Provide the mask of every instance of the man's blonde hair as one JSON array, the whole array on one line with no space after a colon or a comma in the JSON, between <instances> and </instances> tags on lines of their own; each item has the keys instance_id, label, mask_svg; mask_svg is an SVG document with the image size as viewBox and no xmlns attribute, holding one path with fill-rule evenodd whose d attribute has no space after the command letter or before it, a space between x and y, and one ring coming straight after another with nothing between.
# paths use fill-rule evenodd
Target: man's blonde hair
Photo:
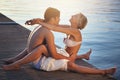
<instances>
[{"instance_id":1,"label":"man's blonde hair","mask_svg":"<svg viewBox=\"0 0 120 80\"><path fill-rule=\"evenodd\" d=\"M78 18L78 27L80 30L84 29L88 21L86 15L85 17L82 13L78 13L80 14L77 14Z\"/></svg>"},{"instance_id":2,"label":"man's blonde hair","mask_svg":"<svg viewBox=\"0 0 120 80\"><path fill-rule=\"evenodd\" d=\"M55 8L50 7L48 8L47 8L44 14L44 16L45 22L49 21L51 18L60 17L60 11L59 10Z\"/></svg>"}]
</instances>

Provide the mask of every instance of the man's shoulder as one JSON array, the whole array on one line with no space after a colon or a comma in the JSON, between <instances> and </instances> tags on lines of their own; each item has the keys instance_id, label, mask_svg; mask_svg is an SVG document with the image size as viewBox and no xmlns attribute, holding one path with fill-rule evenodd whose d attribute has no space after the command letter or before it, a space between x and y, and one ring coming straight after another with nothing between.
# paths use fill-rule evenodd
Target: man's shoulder
<instances>
[{"instance_id":1,"label":"man's shoulder","mask_svg":"<svg viewBox=\"0 0 120 80\"><path fill-rule=\"evenodd\" d=\"M49 34L53 34L49 29L45 28L41 27L43 28L41 28L43 32L49 35Z\"/></svg>"}]
</instances>

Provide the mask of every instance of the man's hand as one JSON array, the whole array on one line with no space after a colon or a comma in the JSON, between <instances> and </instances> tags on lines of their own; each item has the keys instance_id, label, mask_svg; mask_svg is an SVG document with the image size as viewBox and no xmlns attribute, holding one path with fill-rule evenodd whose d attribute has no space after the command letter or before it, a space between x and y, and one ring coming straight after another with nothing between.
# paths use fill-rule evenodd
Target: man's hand
<instances>
[{"instance_id":1,"label":"man's hand","mask_svg":"<svg viewBox=\"0 0 120 80\"><path fill-rule=\"evenodd\" d=\"M34 19L28 20L25 22L25 25L30 25L39 24L39 22L43 22L45 20L38 18Z\"/></svg>"}]
</instances>

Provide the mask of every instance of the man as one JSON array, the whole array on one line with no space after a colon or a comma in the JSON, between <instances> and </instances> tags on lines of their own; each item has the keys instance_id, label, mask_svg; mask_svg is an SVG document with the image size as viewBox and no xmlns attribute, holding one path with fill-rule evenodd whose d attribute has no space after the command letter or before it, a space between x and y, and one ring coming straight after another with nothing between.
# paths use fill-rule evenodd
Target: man
<instances>
[{"instance_id":1,"label":"man","mask_svg":"<svg viewBox=\"0 0 120 80\"><path fill-rule=\"evenodd\" d=\"M71 60L71 57L67 57L57 53L55 44L54 43L54 38L53 33L49 30L43 27L40 27L40 26L36 28L30 33L28 40L26 48L19 54L16 56L5 61L7 63L11 65L11 64L16 63L17 63L17 61L21 63L19 64L25 64L32 61L36 60L36 58L39 58L41 54L40 55L35 57L36 56L31 56L32 52L33 53L37 55L38 55L41 49L42 48L44 51L44 55L53 57L55 59L64 59ZM60 11L54 8L49 7L45 12L44 16L45 22L50 24L57 25L58 25L60 16ZM18 65L17 67L6 68L8 67L8 65L4 65L4 67L3 67L5 70L18 69ZM46 45L47 49L47 51L43 46L41 47L41 45ZM27 56L30 56L30 58L26 59L23 58ZM32 21L27 21L26 24L29 24L29 22L30 22ZM33 23L30 23L30 25L31 24ZM50 54L45 54L48 53ZM21 60L23 61L20 61Z\"/></svg>"},{"instance_id":2,"label":"man","mask_svg":"<svg viewBox=\"0 0 120 80\"><path fill-rule=\"evenodd\" d=\"M35 48L42 44L46 45L47 43L47 47L49 48L47 48L51 56L56 59L64 59L62 58L66 59L70 59L62 55L58 54L57 55L56 48L56 47L54 43L54 38L53 33L49 30L43 27L39 28L41 27L39 27L37 28L31 33L29 38L28 41L28 46L27 44L28 48L28 52L30 52ZM45 22L50 24L57 25L59 24L60 12L60 11L54 8L49 7L45 12L44 16Z\"/></svg>"}]
</instances>

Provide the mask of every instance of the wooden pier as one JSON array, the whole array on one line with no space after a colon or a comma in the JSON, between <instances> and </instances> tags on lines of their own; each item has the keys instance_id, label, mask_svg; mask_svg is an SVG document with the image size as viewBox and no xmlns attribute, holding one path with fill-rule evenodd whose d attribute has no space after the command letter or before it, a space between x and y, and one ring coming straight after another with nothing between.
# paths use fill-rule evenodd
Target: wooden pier
<instances>
[{"instance_id":1,"label":"wooden pier","mask_svg":"<svg viewBox=\"0 0 120 80\"><path fill-rule=\"evenodd\" d=\"M115 80L114 78L106 76L98 75L81 74L71 72L57 71L50 72L40 71L34 69L28 64L24 65L20 70L14 71L5 71L2 69L2 65L4 64L2 60L2 59L11 57L16 55L20 52L25 48L28 36L30 32L31 31L18 24L1 13L0 14L0 80ZM82 65L88 66L91 67L95 67L90 64L82 60L77 60L76 63Z\"/></svg>"}]
</instances>

